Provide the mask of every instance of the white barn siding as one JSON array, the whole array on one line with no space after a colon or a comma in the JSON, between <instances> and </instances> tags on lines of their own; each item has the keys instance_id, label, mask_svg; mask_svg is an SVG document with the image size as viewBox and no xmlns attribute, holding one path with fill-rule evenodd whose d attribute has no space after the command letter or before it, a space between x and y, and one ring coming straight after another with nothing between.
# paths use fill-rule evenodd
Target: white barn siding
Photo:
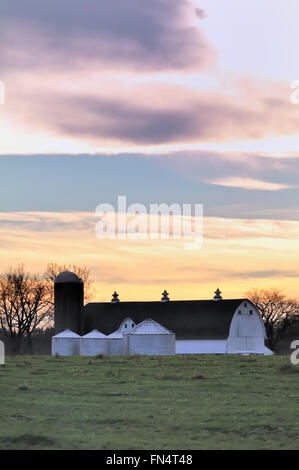
<instances>
[{"instance_id":1,"label":"white barn siding","mask_svg":"<svg viewBox=\"0 0 299 470\"><path fill-rule=\"evenodd\" d=\"M238 353L249 353L264 354L265 351L264 340L257 338L243 337L245 338L237 338L231 337L233 338L228 338L227 343L227 353L231 354Z\"/></svg>"},{"instance_id":2,"label":"white barn siding","mask_svg":"<svg viewBox=\"0 0 299 470\"><path fill-rule=\"evenodd\" d=\"M176 354L226 354L226 340L176 340Z\"/></svg>"},{"instance_id":3,"label":"white barn siding","mask_svg":"<svg viewBox=\"0 0 299 470\"><path fill-rule=\"evenodd\" d=\"M120 325L120 326L117 331L123 334L127 333L128 332L133 329L136 325L134 321L129 317L127 317Z\"/></svg>"}]
</instances>

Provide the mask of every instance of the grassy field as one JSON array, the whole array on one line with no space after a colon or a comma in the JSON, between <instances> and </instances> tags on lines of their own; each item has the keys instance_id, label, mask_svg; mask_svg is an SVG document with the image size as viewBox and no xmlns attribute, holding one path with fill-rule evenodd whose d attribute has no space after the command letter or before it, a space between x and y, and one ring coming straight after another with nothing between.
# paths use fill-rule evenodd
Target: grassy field
<instances>
[{"instance_id":1,"label":"grassy field","mask_svg":"<svg viewBox=\"0 0 299 470\"><path fill-rule=\"evenodd\" d=\"M238 449L299 449L299 366L290 366L289 357L283 356L262 357L256 356L202 356L144 357L111 357L99 358L73 357L69 358L42 356L7 358L7 364L0 367L0 449L70 449L147 450Z\"/></svg>"}]
</instances>

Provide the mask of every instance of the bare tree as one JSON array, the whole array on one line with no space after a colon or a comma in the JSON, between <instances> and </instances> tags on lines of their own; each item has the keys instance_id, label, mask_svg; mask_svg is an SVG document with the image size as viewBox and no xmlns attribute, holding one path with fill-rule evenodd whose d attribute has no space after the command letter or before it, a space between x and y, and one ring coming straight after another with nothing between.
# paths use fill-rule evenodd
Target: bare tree
<instances>
[{"instance_id":1,"label":"bare tree","mask_svg":"<svg viewBox=\"0 0 299 470\"><path fill-rule=\"evenodd\" d=\"M20 342L21 338L26 337L27 339L29 351L32 352L32 343L31 338L32 334L37 327L42 327L49 326L53 318L53 290L51 285L48 281L38 279L37 276L31 276L25 269L22 264L13 270L0 276L0 326L5 334L11 338L14 353L19 353Z\"/></svg>"},{"instance_id":2,"label":"bare tree","mask_svg":"<svg viewBox=\"0 0 299 470\"><path fill-rule=\"evenodd\" d=\"M262 316L265 326L267 337L267 343L270 349L274 349L281 338L284 331L292 324L299 319L299 304L296 299L288 298L278 289L273 288L271 289L255 289L249 292L247 292L246 297L256 305Z\"/></svg>"},{"instance_id":3,"label":"bare tree","mask_svg":"<svg viewBox=\"0 0 299 470\"><path fill-rule=\"evenodd\" d=\"M84 283L84 298L85 302L90 301L94 293L92 283L90 279L90 270L86 267L81 267L74 265L69 264L69 265L64 264L60 265L56 263L49 263L45 274L45 278L49 281L54 282L54 281L58 274L64 271L68 270L74 272Z\"/></svg>"}]
</instances>

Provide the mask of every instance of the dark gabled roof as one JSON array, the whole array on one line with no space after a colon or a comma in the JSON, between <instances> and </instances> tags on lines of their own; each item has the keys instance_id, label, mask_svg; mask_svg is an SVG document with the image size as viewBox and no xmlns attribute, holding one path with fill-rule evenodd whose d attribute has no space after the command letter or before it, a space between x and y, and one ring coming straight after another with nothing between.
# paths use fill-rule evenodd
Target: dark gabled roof
<instances>
[{"instance_id":1,"label":"dark gabled roof","mask_svg":"<svg viewBox=\"0 0 299 470\"><path fill-rule=\"evenodd\" d=\"M125 318L130 317L137 324L149 318L153 319L171 331L175 333L177 339L226 339L229 334L229 329L232 318L239 305L246 299L235 299L231 300L222 300L217 302L210 300L188 301L150 302L130 302L108 303L89 303L83 308L84 328L85 334L93 329L97 329L107 335L118 329L121 323Z\"/></svg>"}]
</instances>

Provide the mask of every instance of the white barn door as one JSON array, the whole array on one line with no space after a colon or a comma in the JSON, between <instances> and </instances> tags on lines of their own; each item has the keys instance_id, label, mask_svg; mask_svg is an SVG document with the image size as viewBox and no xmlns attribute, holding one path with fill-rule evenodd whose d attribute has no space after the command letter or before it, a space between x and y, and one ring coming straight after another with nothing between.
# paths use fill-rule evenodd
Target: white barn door
<instances>
[{"instance_id":1,"label":"white barn door","mask_svg":"<svg viewBox=\"0 0 299 470\"><path fill-rule=\"evenodd\" d=\"M251 316L242 314L244 315L238 315L238 335L240 338L244 338L252 336L252 332L251 334L252 328L252 321Z\"/></svg>"}]
</instances>

